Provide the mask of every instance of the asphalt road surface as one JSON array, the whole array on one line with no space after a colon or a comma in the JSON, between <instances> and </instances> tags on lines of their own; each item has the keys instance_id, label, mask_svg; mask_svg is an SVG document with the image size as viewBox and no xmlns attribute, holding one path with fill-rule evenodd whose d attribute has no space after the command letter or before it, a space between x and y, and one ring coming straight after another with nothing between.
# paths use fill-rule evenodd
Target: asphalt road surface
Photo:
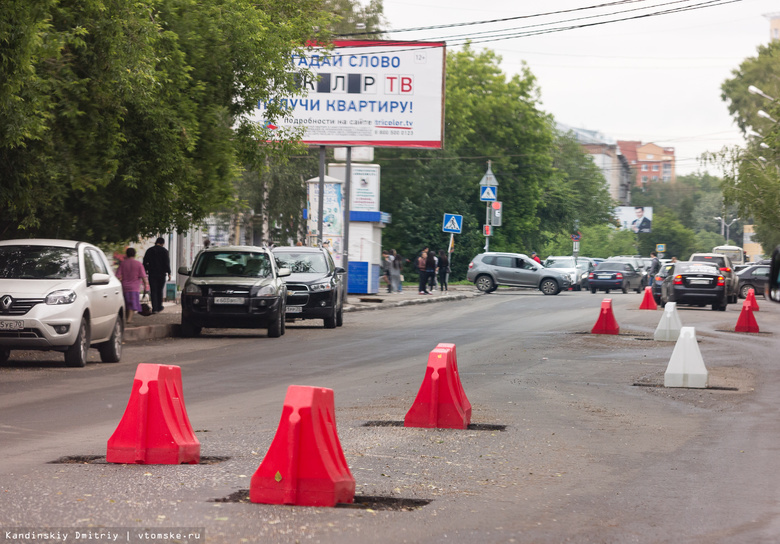
<instances>
[{"instance_id":1,"label":"asphalt road surface","mask_svg":"<svg viewBox=\"0 0 780 544\"><path fill-rule=\"evenodd\" d=\"M473 299L346 314L344 327L330 331L314 325L292 325L281 339L266 338L265 331L212 331L197 340L169 339L127 344L120 364L91 363L84 369L64 368L60 354L15 353L0 371L0 542L27 542L12 535L29 530L92 531L91 537L117 530L117 542L127 542L124 530L202 528L206 542L439 543L559 543L773 543L780 540L780 508L778 458L780 386L780 306L760 299L759 334L733 333L741 305L730 305L727 312L682 308L677 311L684 326L694 326L711 387L705 390L661 387L675 343L652 340L663 311L638 310L641 294L611 294L620 335L590 335L604 295L571 292L549 297L534 291L500 291ZM252 504L245 500L250 481L275 435L287 387L292 384L333 388L339 437L357 486L356 507L321 508ZM198 465L118 465L105 463L106 443L122 417L139 362L181 365L187 410L205 461ZM462 385L473 407L472 427L466 431L398 427L420 388L430 351L440 342L456 343Z\"/></svg>"}]
</instances>

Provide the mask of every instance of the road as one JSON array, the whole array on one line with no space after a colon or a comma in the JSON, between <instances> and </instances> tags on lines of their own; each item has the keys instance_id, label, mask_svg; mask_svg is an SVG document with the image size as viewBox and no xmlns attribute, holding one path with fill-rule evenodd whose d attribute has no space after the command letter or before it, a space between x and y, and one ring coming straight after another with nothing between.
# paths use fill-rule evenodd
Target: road
<instances>
[{"instance_id":1,"label":"road","mask_svg":"<svg viewBox=\"0 0 780 544\"><path fill-rule=\"evenodd\" d=\"M264 331L214 331L199 339L168 339L128 344L120 364L90 364L84 369L64 368L59 353L13 361L0 368L0 543L9 528L204 528L207 542L435 543L439 542L760 543L780 539L777 457L779 379L776 371L780 306L760 300L759 335L733 333L740 306L731 304L727 312L679 308L682 325L696 327L700 351L710 373L710 390L659 388L675 344L651 339L662 311L639 310L640 294L612 294L620 336L589 335L604 296L570 292L551 297L530 291L502 291L468 300L347 314L344 328L329 331L316 326L290 326L282 339L267 339ZM275 434L287 387L292 384L333 388L339 438L357 486L357 497L379 497L373 508L311 508L252 504L240 501ZM51 463L64 457L104 457L107 440L122 417L138 362L181 365L187 411L208 463L188 466L112 465L99 459L80 463ZM409 429L392 425L403 420L420 387L429 353L440 342L456 343L462 383L473 408L473 430ZM401 498L429 501L424 507L397 509Z\"/></svg>"}]
</instances>

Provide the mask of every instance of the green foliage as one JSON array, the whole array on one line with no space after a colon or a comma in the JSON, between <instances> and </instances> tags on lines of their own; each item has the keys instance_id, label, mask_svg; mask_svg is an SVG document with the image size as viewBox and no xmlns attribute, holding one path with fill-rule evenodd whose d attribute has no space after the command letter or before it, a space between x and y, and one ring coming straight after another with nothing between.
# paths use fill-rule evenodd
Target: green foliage
<instances>
[{"instance_id":1,"label":"green foliage","mask_svg":"<svg viewBox=\"0 0 780 544\"><path fill-rule=\"evenodd\" d=\"M193 0L156 0L145 3L104 0L32 2L13 0L0 4L0 43L12 45L0 51L0 180L0 237L39 236L84 238L94 241L118 241L188 227L218 209L235 204L233 182L239 179L242 163L263 163L262 156L279 148L257 146L263 130L247 119L258 103L281 93L294 93L297 85L288 59L310 39L317 37L312 28L327 28L330 20L317 0L216 0L204 3Z\"/></svg>"},{"instance_id":2,"label":"green foliage","mask_svg":"<svg viewBox=\"0 0 780 544\"><path fill-rule=\"evenodd\" d=\"M584 257L605 258L616 255L632 255L637 253L636 240L637 235L627 230L619 230L610 224L601 224L599 225L587 226L580 229L582 236L579 255ZM572 240L568 234L557 234L537 252L545 257L551 255L571 255L573 248Z\"/></svg>"},{"instance_id":3,"label":"green foliage","mask_svg":"<svg viewBox=\"0 0 780 544\"><path fill-rule=\"evenodd\" d=\"M777 243L780 230L780 172L780 125L757 115L758 110L765 110L775 119L780 118L780 103L775 99L780 98L780 42L775 41L758 47L757 56L745 59L737 70L732 71L733 77L725 81L721 87L723 100L729 103L729 111L742 131L746 133L751 129L759 132L763 137L750 136L746 148L725 148L719 152L707 154L707 161L723 169L723 192L726 203L738 205L740 217L753 219L755 227L755 240L763 245L767 253ZM754 85L776 100L771 100L749 92L749 85Z\"/></svg>"}]
</instances>

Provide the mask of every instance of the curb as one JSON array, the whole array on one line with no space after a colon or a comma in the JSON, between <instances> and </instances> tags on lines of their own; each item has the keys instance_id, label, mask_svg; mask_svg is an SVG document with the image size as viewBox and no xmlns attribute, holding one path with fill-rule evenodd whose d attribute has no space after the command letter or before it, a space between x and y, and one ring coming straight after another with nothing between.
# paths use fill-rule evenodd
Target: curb
<instances>
[{"instance_id":1,"label":"curb","mask_svg":"<svg viewBox=\"0 0 780 544\"><path fill-rule=\"evenodd\" d=\"M344 313L364 311L370 311L415 305L461 300L483 295L481 292L476 291L466 294L438 295L404 300L360 303L344 305ZM124 343L172 337L180 337L180 323L169 323L167 324L160 324L125 327L124 336Z\"/></svg>"}]
</instances>

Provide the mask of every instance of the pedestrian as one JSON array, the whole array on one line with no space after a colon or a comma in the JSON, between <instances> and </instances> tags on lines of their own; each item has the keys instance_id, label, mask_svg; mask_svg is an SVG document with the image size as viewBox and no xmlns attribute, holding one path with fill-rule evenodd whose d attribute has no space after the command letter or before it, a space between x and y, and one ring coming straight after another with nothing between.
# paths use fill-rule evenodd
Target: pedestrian
<instances>
[{"instance_id":1,"label":"pedestrian","mask_svg":"<svg viewBox=\"0 0 780 544\"><path fill-rule=\"evenodd\" d=\"M433 251L429 251L427 255L426 261L425 268L426 279L430 282L434 277L435 279L437 264L437 259ZM425 294L431 294L433 293L425 291Z\"/></svg>"},{"instance_id":2,"label":"pedestrian","mask_svg":"<svg viewBox=\"0 0 780 544\"><path fill-rule=\"evenodd\" d=\"M400 293L401 291L401 276L403 261L401 257L397 254L396 250L392 249L389 254L390 260L389 276L390 278L391 292Z\"/></svg>"},{"instance_id":3,"label":"pedestrian","mask_svg":"<svg viewBox=\"0 0 780 544\"><path fill-rule=\"evenodd\" d=\"M152 313L162 312L163 308L163 293L166 283L170 278L171 273L169 255L168 251L164 246L165 241L163 237L158 237L154 245L146 251L143 260L143 265L146 270L149 279Z\"/></svg>"},{"instance_id":4,"label":"pedestrian","mask_svg":"<svg viewBox=\"0 0 780 544\"><path fill-rule=\"evenodd\" d=\"M661 265L656 252L652 250L651 255L652 261L648 271L650 276L654 276L660 271Z\"/></svg>"},{"instance_id":5,"label":"pedestrian","mask_svg":"<svg viewBox=\"0 0 780 544\"><path fill-rule=\"evenodd\" d=\"M435 263L434 270L433 274L430 274L428 280L431 293L436 290L437 284L438 261L438 257L436 255L435 251L430 251L428 255L432 255Z\"/></svg>"},{"instance_id":6,"label":"pedestrian","mask_svg":"<svg viewBox=\"0 0 780 544\"><path fill-rule=\"evenodd\" d=\"M427 248L422 251L420 255L416 261L416 267L419 273L419 294L430 294L427 290L427 274L426 270L428 253Z\"/></svg>"},{"instance_id":7,"label":"pedestrian","mask_svg":"<svg viewBox=\"0 0 780 544\"><path fill-rule=\"evenodd\" d=\"M390 279L390 268L391 262L388 250L383 250L381 258L381 275L382 279L387 285L387 292L392 294L392 287Z\"/></svg>"},{"instance_id":8,"label":"pedestrian","mask_svg":"<svg viewBox=\"0 0 780 544\"><path fill-rule=\"evenodd\" d=\"M532 252L531 256L533 260L539 264L542 264L540 259L536 252Z\"/></svg>"},{"instance_id":9,"label":"pedestrian","mask_svg":"<svg viewBox=\"0 0 780 544\"><path fill-rule=\"evenodd\" d=\"M132 323L133 316L135 312L141 312L142 308L140 302L140 289L143 284L145 291L149 291L149 285L146 272L142 263L135 259L136 251L133 247L126 248L126 258L120 263L116 273L117 278L121 281L125 303L126 317L126 324Z\"/></svg>"},{"instance_id":10,"label":"pedestrian","mask_svg":"<svg viewBox=\"0 0 780 544\"><path fill-rule=\"evenodd\" d=\"M440 288L442 292L448 291L448 278L450 270L449 262L447 254L444 250L439 250L438 268L439 282Z\"/></svg>"}]
</instances>

